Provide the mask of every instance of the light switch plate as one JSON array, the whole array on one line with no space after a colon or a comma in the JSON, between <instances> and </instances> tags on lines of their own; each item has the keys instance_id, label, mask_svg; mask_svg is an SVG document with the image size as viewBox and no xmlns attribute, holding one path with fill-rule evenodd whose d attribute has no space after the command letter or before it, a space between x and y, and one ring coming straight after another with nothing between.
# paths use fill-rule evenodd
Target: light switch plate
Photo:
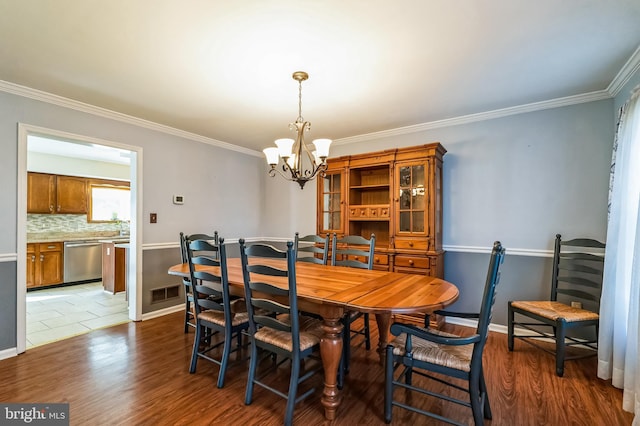
<instances>
[{"instance_id":1,"label":"light switch plate","mask_svg":"<svg viewBox=\"0 0 640 426\"><path fill-rule=\"evenodd\" d=\"M173 203L177 205L181 205L184 204L184 197L181 195L174 195L173 198Z\"/></svg>"}]
</instances>

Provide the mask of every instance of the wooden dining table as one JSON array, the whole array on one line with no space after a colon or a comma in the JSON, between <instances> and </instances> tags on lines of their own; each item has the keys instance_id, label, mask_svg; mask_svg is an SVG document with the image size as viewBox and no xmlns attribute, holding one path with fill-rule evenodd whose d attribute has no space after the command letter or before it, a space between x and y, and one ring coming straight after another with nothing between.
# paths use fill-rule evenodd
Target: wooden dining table
<instances>
[{"instance_id":1,"label":"wooden dining table","mask_svg":"<svg viewBox=\"0 0 640 426\"><path fill-rule=\"evenodd\" d=\"M388 341L392 315L403 313L429 313L447 306L458 300L459 292L455 285L444 280L430 276L322 265L298 261L296 265L296 277L299 310L319 314L323 320L323 336L320 343L320 351L324 372L324 388L321 402L324 407L326 420L333 420L342 399L337 384L337 375L343 344L341 333L343 329L341 319L346 311L356 311L375 315L379 332L378 353L382 362ZM240 258L228 258L227 262L228 270L228 280L231 293L240 296L244 296L244 284ZM184 277L189 277L189 264L178 264L169 268L168 274ZM282 277L273 277L261 276L259 280L284 287L288 284ZM267 259L275 266L285 267L283 260ZM198 270L208 268L197 265ZM264 258L259 263L266 263Z\"/></svg>"}]
</instances>

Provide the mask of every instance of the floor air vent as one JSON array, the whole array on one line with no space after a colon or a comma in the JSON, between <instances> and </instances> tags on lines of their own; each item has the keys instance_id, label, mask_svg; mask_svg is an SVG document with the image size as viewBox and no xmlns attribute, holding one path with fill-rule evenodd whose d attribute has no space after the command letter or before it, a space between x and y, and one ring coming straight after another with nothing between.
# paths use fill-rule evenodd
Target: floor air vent
<instances>
[{"instance_id":1,"label":"floor air vent","mask_svg":"<svg viewBox=\"0 0 640 426\"><path fill-rule=\"evenodd\" d=\"M171 299L175 299L179 297L179 286L177 285L168 287L155 289L151 290L151 303L158 303L167 300Z\"/></svg>"}]
</instances>

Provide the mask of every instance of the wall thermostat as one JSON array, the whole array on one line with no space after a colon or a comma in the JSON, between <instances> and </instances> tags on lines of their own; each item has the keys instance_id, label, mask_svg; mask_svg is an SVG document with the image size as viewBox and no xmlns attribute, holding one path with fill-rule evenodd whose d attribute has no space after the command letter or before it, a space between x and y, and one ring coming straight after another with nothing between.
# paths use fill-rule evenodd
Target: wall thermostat
<instances>
[{"instance_id":1,"label":"wall thermostat","mask_svg":"<svg viewBox=\"0 0 640 426\"><path fill-rule=\"evenodd\" d=\"M184 197L181 195L174 195L173 198L173 203L178 205L182 205L184 202Z\"/></svg>"}]
</instances>

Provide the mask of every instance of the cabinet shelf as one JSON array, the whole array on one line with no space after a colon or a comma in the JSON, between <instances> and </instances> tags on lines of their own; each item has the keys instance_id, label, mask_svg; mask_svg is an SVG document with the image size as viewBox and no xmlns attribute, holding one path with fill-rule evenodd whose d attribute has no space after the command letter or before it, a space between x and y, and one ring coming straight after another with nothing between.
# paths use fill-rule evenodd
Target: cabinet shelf
<instances>
[{"instance_id":1,"label":"cabinet shelf","mask_svg":"<svg viewBox=\"0 0 640 426\"><path fill-rule=\"evenodd\" d=\"M382 190L389 189L389 185L387 184L377 184L375 185L356 185L350 186L350 189L355 190L365 191L368 190Z\"/></svg>"}]
</instances>

